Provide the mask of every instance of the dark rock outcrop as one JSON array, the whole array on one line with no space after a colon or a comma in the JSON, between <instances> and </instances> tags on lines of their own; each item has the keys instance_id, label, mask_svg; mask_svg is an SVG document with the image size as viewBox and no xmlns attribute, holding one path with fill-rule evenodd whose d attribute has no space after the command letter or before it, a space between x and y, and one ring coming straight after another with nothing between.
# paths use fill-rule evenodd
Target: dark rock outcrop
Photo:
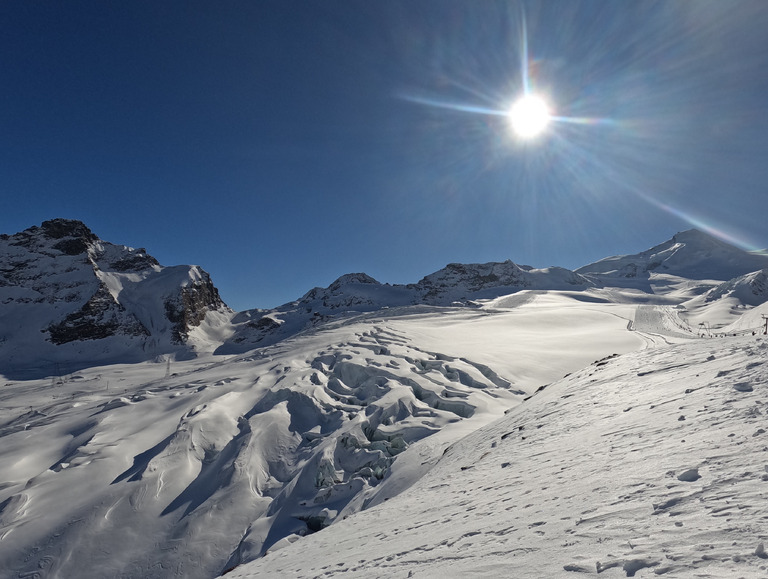
<instances>
[{"instance_id":1,"label":"dark rock outcrop","mask_svg":"<svg viewBox=\"0 0 768 579\"><path fill-rule=\"evenodd\" d=\"M181 289L178 295L165 301L164 305L167 319L172 322L173 342L178 343L185 343L189 330L200 325L210 311L226 307L219 295L218 291L213 284L208 273L199 268L195 268L200 274L200 279Z\"/></svg>"},{"instance_id":2,"label":"dark rock outcrop","mask_svg":"<svg viewBox=\"0 0 768 579\"><path fill-rule=\"evenodd\" d=\"M80 340L96 340L120 334L128 336L149 336L150 332L131 314L127 312L123 306L114 300L107 287L101 284L99 288L79 310L68 315L60 322L50 325L47 329L52 343L59 345Z\"/></svg>"}]
</instances>

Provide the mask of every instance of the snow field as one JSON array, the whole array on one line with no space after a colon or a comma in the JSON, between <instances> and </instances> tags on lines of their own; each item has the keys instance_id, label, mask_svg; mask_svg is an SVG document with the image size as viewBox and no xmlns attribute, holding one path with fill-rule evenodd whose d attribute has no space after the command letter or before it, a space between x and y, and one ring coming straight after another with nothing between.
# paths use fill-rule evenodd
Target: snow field
<instances>
[{"instance_id":1,"label":"snow field","mask_svg":"<svg viewBox=\"0 0 768 579\"><path fill-rule=\"evenodd\" d=\"M285 342L241 356L204 356L199 359L94 368L66 377L8 383L2 389L0 460L6 473L0 495L3 540L0 546L0 566L21 574L32 572L48 575L167 577L210 577L390 499L422 477L451 443L501 415L539 387L604 355L640 348L645 343L640 333L626 332L631 306L582 302L554 295L513 309L408 308L348 318L304 332Z\"/></svg>"}]
</instances>

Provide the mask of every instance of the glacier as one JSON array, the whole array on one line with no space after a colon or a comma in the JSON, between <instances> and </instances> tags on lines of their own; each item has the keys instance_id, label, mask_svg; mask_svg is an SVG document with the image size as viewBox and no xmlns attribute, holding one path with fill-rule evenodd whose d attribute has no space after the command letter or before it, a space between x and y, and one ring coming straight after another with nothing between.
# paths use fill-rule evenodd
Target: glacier
<instances>
[{"instance_id":1,"label":"glacier","mask_svg":"<svg viewBox=\"0 0 768 579\"><path fill-rule=\"evenodd\" d=\"M502 263L451 264L411 285L389 285L361 273L349 274L278 308L232 312L200 266L162 266L146 252L102 241L79 221L53 220L0 240L0 567L15 577L197 577L442 576L570 576L574 573L617 575L731 576L765 571L763 543L768 537L760 500L768 483L762 445L766 342L762 320L768 311L765 279L768 257L742 251L696 231L683 232L648 251L605 259L575 271Z\"/></svg>"}]
</instances>

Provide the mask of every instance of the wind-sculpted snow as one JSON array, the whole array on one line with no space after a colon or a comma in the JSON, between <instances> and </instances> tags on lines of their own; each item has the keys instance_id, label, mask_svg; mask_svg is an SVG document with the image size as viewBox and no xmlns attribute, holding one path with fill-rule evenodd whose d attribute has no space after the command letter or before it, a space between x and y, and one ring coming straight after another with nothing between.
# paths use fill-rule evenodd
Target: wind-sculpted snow
<instances>
[{"instance_id":1,"label":"wind-sculpted snow","mask_svg":"<svg viewBox=\"0 0 768 579\"><path fill-rule=\"evenodd\" d=\"M541 391L502 418L452 445L434 468L411 488L384 504L358 514L318 534L234 570L227 577L246 579L261 577L543 577L763 577L766 572L768 533L765 502L768 485L765 418L768 411L768 343L763 337L688 340L686 344L601 359Z\"/></svg>"},{"instance_id":2,"label":"wind-sculpted snow","mask_svg":"<svg viewBox=\"0 0 768 579\"><path fill-rule=\"evenodd\" d=\"M685 232L645 253L604 260L577 273L559 268L538 269L513 263L453 264L411 285L383 285L364 273L348 274L279 308L232 313L223 305L207 273L195 266L162 267L145 252L103 242L79 222L55 220L13 236L0 236L0 373L0 569L10 577L211 577L234 568L233 576L402 576L406 574L553 577L584 573L632 575L715 571L710 576L747 576L766 555L759 502L765 477L753 458L760 450L765 347L760 337L765 313L765 272L747 269L763 261L697 232ZM472 434L508 411L506 420ZM741 277L729 281L722 275L739 270Z\"/></svg>"},{"instance_id":3,"label":"wind-sculpted snow","mask_svg":"<svg viewBox=\"0 0 768 579\"><path fill-rule=\"evenodd\" d=\"M0 432L5 478L0 496L0 567L19 576L138 577L210 577L305 535L318 531L374 502L398 457L414 443L477 417L480 425L521 399L524 393L482 363L424 351L398 332L376 324L338 328L223 362L208 360L95 369L62 379L58 385L49 382L9 383L3 388ZM46 405L28 409L47 387L52 394Z\"/></svg>"}]
</instances>

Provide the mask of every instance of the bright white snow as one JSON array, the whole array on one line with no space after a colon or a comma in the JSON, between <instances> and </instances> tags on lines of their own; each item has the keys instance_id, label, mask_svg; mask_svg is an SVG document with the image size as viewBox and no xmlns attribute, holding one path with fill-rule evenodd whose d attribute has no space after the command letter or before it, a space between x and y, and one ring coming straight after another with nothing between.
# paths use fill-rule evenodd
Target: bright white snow
<instances>
[{"instance_id":1,"label":"bright white snow","mask_svg":"<svg viewBox=\"0 0 768 579\"><path fill-rule=\"evenodd\" d=\"M572 577L574 573L610 576L749 577L766 574L768 459L764 422L768 343L760 333L766 308L765 270L747 271L766 262L687 231L644 253L605 259L576 273L554 268L540 270L514 264L451 265L411 286L388 286L362 274L350 274L276 310L210 311L187 337L195 358L183 360L176 351L146 354L139 364L79 365L80 371L53 372L44 379L0 378L0 568L8 577L215 577L368 577ZM155 268L136 273L94 269L112 298L124 301L142 324L167 323L156 296L195 280L196 268ZM22 309L0 311L0 321L14 321L3 350L17 356L34 328L24 330L24 312L36 312L20 285L7 284L1 295ZM98 339L71 343L43 362L114 357ZM81 288L67 258L56 257L54 293ZM718 259L728 266L718 274Z\"/></svg>"},{"instance_id":2,"label":"bright white snow","mask_svg":"<svg viewBox=\"0 0 768 579\"><path fill-rule=\"evenodd\" d=\"M763 577L768 570L765 547L768 542L768 444L765 415L768 410L768 340L749 338L692 341L688 344L649 350L597 362L550 386L497 421L452 445L433 469L411 488L386 503L232 571L227 578L286 577L574 577L600 574L606 577L642 576L701 577Z\"/></svg>"},{"instance_id":3,"label":"bright white snow","mask_svg":"<svg viewBox=\"0 0 768 579\"><path fill-rule=\"evenodd\" d=\"M581 303L565 297L539 295L516 308L474 310L418 307L368 314L304 334L251 355L92 368L71 376L4 384L2 391L3 446L0 455L4 465L2 566L23 574L44 566L62 575L82 573L82 561L88 561L88 576L105 576L132 569L135 576L166 576L169 568L182 565L185 576L207 577L258 555L284 538L301 535L397 494L427 471L449 443L498 417L542 385L601 357L644 347L645 339L626 328L633 312L627 305ZM38 557L27 550L33 544L46 546Z\"/></svg>"}]
</instances>

